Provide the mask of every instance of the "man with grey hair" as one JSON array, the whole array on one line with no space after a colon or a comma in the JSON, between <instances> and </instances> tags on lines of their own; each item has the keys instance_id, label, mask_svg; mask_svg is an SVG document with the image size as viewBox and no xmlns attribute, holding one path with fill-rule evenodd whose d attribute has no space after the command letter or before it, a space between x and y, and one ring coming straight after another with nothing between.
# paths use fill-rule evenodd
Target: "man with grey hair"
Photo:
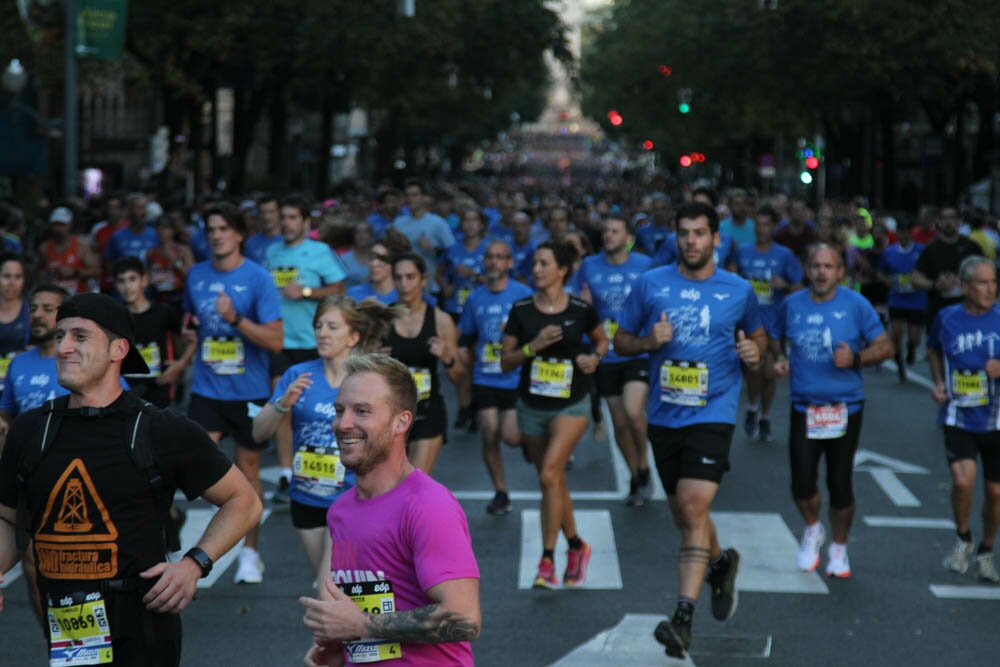
<instances>
[{"instance_id":1,"label":"man with grey hair","mask_svg":"<svg viewBox=\"0 0 1000 667\"><path fill-rule=\"evenodd\" d=\"M327 518L332 540L331 571L325 587L319 591L320 599L299 598L306 609L304 624L313 633L314 644L305 657L305 665L316 667L401 658L400 664L474 664L470 643L480 632L479 573L464 512L452 493L408 462L405 444L416 413L417 393L408 369L401 362L381 353L351 356L344 364L346 374L335 402L336 416L332 426L340 449L342 465L356 474L356 485L333 502Z\"/></svg>"},{"instance_id":2,"label":"man with grey hair","mask_svg":"<svg viewBox=\"0 0 1000 667\"><path fill-rule=\"evenodd\" d=\"M1000 518L1000 402L997 384L1000 373L1000 308L996 305L997 289L996 269L990 259L975 254L963 260L958 271L963 298L962 302L942 309L933 323L927 345L927 354L934 383L932 398L941 405L937 422L944 428L945 448L952 480L951 501L958 540L943 562L945 569L964 574L974 558L977 579L991 583L1000 583L1000 577L993 562L992 548ZM983 535L978 547L974 547L970 520L978 456L982 458L985 494L983 509Z\"/></svg>"}]
</instances>

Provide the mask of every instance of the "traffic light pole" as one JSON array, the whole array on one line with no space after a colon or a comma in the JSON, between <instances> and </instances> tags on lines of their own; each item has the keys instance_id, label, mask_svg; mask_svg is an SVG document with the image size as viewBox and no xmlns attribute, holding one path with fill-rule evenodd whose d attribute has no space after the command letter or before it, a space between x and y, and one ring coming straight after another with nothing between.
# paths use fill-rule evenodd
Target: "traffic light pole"
<instances>
[{"instance_id":1,"label":"traffic light pole","mask_svg":"<svg viewBox=\"0 0 1000 667\"><path fill-rule=\"evenodd\" d=\"M64 22L64 122L63 132L64 144L64 193L67 198L76 196L77 186L78 159L77 152L77 93L76 40L77 0L64 0L65 17Z\"/></svg>"}]
</instances>

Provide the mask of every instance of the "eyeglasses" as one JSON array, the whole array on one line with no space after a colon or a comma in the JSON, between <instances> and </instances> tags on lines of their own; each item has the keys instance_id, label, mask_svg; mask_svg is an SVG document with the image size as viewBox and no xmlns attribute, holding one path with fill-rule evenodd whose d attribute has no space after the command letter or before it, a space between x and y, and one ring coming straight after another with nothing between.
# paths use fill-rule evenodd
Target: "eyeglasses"
<instances>
[{"instance_id":1,"label":"eyeglasses","mask_svg":"<svg viewBox=\"0 0 1000 667\"><path fill-rule=\"evenodd\" d=\"M391 259L390 255L373 253L371 256L371 259L380 261L384 263L391 263Z\"/></svg>"},{"instance_id":2,"label":"eyeglasses","mask_svg":"<svg viewBox=\"0 0 1000 667\"><path fill-rule=\"evenodd\" d=\"M507 260L512 259L512 255L501 255L488 253L484 255L484 259L489 260Z\"/></svg>"}]
</instances>

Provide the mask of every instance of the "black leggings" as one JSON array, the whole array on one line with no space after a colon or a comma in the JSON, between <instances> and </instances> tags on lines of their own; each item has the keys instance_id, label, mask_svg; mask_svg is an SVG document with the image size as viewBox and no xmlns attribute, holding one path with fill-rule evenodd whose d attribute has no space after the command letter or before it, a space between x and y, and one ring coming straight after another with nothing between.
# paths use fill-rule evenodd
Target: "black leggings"
<instances>
[{"instance_id":1,"label":"black leggings","mask_svg":"<svg viewBox=\"0 0 1000 667\"><path fill-rule=\"evenodd\" d=\"M830 498L830 506L835 509L849 508L854 502L853 487L852 483L854 456L858 446L864 408L849 415L846 434L840 438L811 440L806 437L806 413L792 409L791 411L789 443L791 470L791 489L794 500L803 500L813 497L818 493L818 471L820 458L825 454L826 460L827 486Z\"/></svg>"}]
</instances>

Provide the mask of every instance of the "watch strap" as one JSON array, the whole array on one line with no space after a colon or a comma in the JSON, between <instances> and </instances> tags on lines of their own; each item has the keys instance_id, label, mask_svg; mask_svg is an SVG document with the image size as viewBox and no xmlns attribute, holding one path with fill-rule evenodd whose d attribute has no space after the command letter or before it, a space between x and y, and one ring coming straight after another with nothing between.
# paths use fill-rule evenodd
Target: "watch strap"
<instances>
[{"instance_id":1,"label":"watch strap","mask_svg":"<svg viewBox=\"0 0 1000 667\"><path fill-rule=\"evenodd\" d=\"M193 559L201 570L201 578L205 577L211 572L214 562L205 551L198 547L193 547L184 554L184 557Z\"/></svg>"}]
</instances>

